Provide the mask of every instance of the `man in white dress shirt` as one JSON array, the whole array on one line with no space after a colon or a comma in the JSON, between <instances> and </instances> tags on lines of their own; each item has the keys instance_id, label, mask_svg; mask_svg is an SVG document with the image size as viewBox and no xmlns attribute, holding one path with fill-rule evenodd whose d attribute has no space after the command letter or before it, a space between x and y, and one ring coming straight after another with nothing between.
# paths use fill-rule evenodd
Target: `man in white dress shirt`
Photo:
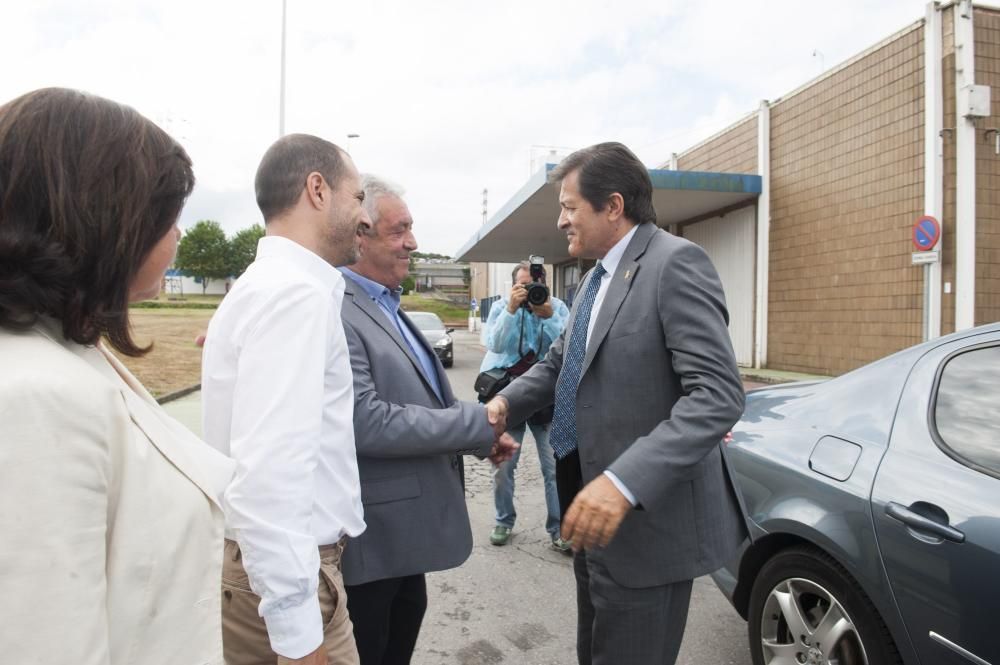
<instances>
[{"instance_id":1,"label":"man in white dress shirt","mask_svg":"<svg viewBox=\"0 0 1000 665\"><path fill-rule=\"evenodd\" d=\"M341 320L344 279L335 267L356 261L360 233L370 226L358 173L350 157L334 144L309 135L289 135L278 140L264 155L255 179L256 197L267 227L254 261L220 305L209 326L204 350L202 386L205 440L236 460L238 470L226 494L227 538L222 584L224 654L228 665L267 663L358 663L339 562L345 539L365 531L352 420L353 404L352 370Z\"/></svg>"}]
</instances>

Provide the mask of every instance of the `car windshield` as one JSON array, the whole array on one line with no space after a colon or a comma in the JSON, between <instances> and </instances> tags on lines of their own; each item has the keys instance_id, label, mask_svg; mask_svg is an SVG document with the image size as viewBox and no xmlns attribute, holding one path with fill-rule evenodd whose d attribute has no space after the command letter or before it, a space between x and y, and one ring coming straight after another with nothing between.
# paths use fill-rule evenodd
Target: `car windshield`
<instances>
[{"instance_id":1,"label":"car windshield","mask_svg":"<svg viewBox=\"0 0 1000 665\"><path fill-rule=\"evenodd\" d=\"M440 318L435 314L427 312L414 312L412 313L407 313L409 317L420 331L440 330L446 328Z\"/></svg>"}]
</instances>

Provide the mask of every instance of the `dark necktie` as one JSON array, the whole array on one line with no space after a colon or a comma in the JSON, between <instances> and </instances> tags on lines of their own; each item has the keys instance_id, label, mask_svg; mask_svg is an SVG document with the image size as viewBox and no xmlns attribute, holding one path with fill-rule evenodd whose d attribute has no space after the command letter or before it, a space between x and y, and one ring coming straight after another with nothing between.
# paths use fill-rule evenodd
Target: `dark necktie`
<instances>
[{"instance_id":1,"label":"dark necktie","mask_svg":"<svg viewBox=\"0 0 1000 665\"><path fill-rule=\"evenodd\" d=\"M577 389L586 352L588 327L594 302L601 283L601 278L607 272L599 262L594 269L579 302L573 326L563 358L562 366L555 389L554 412L550 433L550 443L557 459L561 459L577 448L578 440L575 411Z\"/></svg>"}]
</instances>

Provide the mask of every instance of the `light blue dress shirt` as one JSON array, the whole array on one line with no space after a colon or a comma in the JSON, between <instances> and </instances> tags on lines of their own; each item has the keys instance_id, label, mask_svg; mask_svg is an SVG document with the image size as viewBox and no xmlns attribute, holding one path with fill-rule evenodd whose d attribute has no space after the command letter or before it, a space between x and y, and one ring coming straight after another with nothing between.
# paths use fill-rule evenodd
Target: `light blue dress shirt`
<instances>
[{"instance_id":1,"label":"light blue dress shirt","mask_svg":"<svg viewBox=\"0 0 1000 665\"><path fill-rule=\"evenodd\" d=\"M379 307L388 318L394 324L419 362L424 375L432 386L439 399L444 405L444 399L435 363L431 354L420 341L419 332L411 329L399 315L401 288L391 290L385 286L358 274L346 267L340 267L341 271L360 285L365 292Z\"/></svg>"},{"instance_id":2,"label":"light blue dress shirt","mask_svg":"<svg viewBox=\"0 0 1000 665\"><path fill-rule=\"evenodd\" d=\"M515 364L522 356L519 352L518 346L522 320L525 325L521 347L526 354L529 350L536 352L536 361L543 359L552 343L558 338L566 324L569 316L569 310L565 303L557 298L550 297L553 313L548 319L543 319L520 307L515 314L510 314L508 308L509 298L502 298L492 305L482 336L482 341L487 350L480 368L481 372L496 368L505 368Z\"/></svg>"}]
</instances>

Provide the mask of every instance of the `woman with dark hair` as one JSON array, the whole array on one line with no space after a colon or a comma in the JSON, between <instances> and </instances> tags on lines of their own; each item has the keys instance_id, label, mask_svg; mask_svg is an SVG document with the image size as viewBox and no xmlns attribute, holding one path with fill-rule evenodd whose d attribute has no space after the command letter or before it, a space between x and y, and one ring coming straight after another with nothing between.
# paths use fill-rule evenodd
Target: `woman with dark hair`
<instances>
[{"instance_id":1,"label":"woman with dark hair","mask_svg":"<svg viewBox=\"0 0 1000 665\"><path fill-rule=\"evenodd\" d=\"M0 599L0 638L4 662L175 663L222 663L219 586L223 545L223 517L218 500L231 474L231 463L170 418L104 344L130 357L149 352L132 340L128 303L156 296L178 241L177 217L195 182L189 157L164 131L129 107L77 91L52 88L31 92L0 106Z\"/></svg>"}]
</instances>

